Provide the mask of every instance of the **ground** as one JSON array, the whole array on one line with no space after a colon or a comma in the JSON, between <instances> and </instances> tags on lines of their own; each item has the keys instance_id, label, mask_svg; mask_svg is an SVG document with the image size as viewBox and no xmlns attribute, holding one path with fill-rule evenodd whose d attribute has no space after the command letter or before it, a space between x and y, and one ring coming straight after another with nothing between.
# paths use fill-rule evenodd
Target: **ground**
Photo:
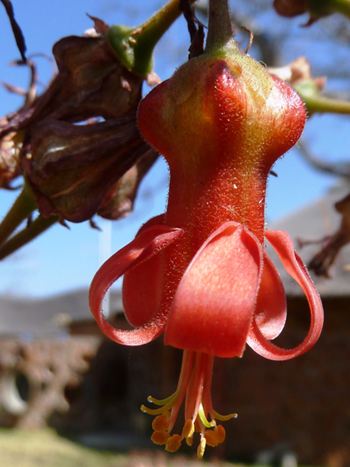
<instances>
[{"instance_id":1,"label":"ground","mask_svg":"<svg viewBox=\"0 0 350 467\"><path fill-rule=\"evenodd\" d=\"M77 465L87 467L205 467L244 467L243 465L233 464L218 461L209 463L190 460L181 456L167 456L161 451L144 452L124 454L93 450L82 446L59 436L54 431L46 430L38 431L10 430L0 429L0 443L1 467L76 467Z\"/></svg>"}]
</instances>

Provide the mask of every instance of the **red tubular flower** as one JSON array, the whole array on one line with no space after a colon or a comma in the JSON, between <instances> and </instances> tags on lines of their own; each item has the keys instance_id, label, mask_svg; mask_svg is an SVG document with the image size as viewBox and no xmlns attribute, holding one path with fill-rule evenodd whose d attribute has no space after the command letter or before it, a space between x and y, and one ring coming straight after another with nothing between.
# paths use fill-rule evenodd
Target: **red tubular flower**
<instances>
[{"instance_id":1,"label":"red tubular flower","mask_svg":"<svg viewBox=\"0 0 350 467\"><path fill-rule=\"evenodd\" d=\"M195 433L199 434L198 456L202 457L206 445L216 446L225 440L225 429L217 422L231 419L235 414L221 415L214 410L211 399L211 385L214 357L241 357L247 344L259 354L271 360L286 360L302 354L314 345L320 334L323 322L322 305L318 294L288 235L279 231L264 231L264 213L266 181L273 162L298 141L305 122L305 111L301 99L287 84L272 76L259 64L239 51L233 42L224 48L193 59L179 69L172 78L155 88L141 103L139 109L139 128L147 142L166 157L170 170L170 185L167 212L144 225L134 240L108 260L97 273L91 285L91 309L99 325L109 338L124 345L139 345L147 343L163 333L165 343L184 350L181 374L176 392L161 401L150 396L148 400L156 408L140 407L143 411L154 416L152 440L157 444L164 444L167 451L176 451L184 439L190 446ZM287 271L304 291L310 307L310 327L305 340L293 349L282 349L271 342L283 329L286 317L286 297L279 275L264 248L265 238L271 244ZM103 317L101 305L105 292L115 280L124 274L123 296L126 318L136 329L129 331L114 328ZM178 435L173 432L182 407L184 423Z\"/></svg>"}]
</instances>

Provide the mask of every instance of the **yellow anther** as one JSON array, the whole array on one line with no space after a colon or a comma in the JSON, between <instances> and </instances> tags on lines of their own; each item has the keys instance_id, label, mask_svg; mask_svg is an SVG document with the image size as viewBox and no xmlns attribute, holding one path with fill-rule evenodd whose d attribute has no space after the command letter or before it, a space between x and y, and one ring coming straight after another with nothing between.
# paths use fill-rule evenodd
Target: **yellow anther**
<instances>
[{"instance_id":1,"label":"yellow anther","mask_svg":"<svg viewBox=\"0 0 350 467\"><path fill-rule=\"evenodd\" d=\"M169 426L169 418L167 415L163 414L155 417L152 422L152 429L155 431L167 431Z\"/></svg>"},{"instance_id":2,"label":"yellow anther","mask_svg":"<svg viewBox=\"0 0 350 467\"><path fill-rule=\"evenodd\" d=\"M187 446L192 447L193 443L193 436L188 437L186 438L186 442Z\"/></svg>"},{"instance_id":3,"label":"yellow anther","mask_svg":"<svg viewBox=\"0 0 350 467\"><path fill-rule=\"evenodd\" d=\"M182 438L180 435L176 434L169 437L166 442L165 449L166 451L171 452L175 452L180 448L181 444Z\"/></svg>"},{"instance_id":4,"label":"yellow anther","mask_svg":"<svg viewBox=\"0 0 350 467\"><path fill-rule=\"evenodd\" d=\"M206 438L203 436L201 436L200 442L197 448L197 457L198 459L202 459L204 455L206 446Z\"/></svg>"},{"instance_id":5,"label":"yellow anther","mask_svg":"<svg viewBox=\"0 0 350 467\"><path fill-rule=\"evenodd\" d=\"M182 433L182 437L188 439L186 438L191 438L195 430L195 426L192 420L191 419L187 419L183 428Z\"/></svg>"},{"instance_id":6,"label":"yellow anther","mask_svg":"<svg viewBox=\"0 0 350 467\"><path fill-rule=\"evenodd\" d=\"M162 431L154 431L151 437L152 442L157 445L163 445L167 443L169 436L168 432Z\"/></svg>"}]
</instances>

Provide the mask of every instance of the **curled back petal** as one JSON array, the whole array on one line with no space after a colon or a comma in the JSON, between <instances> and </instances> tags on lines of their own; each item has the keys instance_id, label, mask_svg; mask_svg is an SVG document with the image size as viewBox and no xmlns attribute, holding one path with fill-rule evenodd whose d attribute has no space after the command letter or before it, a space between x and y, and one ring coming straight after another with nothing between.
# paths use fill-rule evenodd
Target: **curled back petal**
<instances>
[{"instance_id":1,"label":"curled back petal","mask_svg":"<svg viewBox=\"0 0 350 467\"><path fill-rule=\"evenodd\" d=\"M128 270L124 275L122 292L124 309L128 322L135 327L145 324L159 310L162 288L160 287L162 275L162 269L163 265L162 258L162 252L142 262ZM164 220L164 214L151 219L141 227L137 235L138 236L146 229L157 224L162 224Z\"/></svg>"},{"instance_id":2,"label":"curled back petal","mask_svg":"<svg viewBox=\"0 0 350 467\"><path fill-rule=\"evenodd\" d=\"M103 315L102 302L105 295L110 286L121 276L131 268L148 260L182 236L183 232L182 230L163 225L156 225L143 230L134 240L116 253L103 264L94 277L90 287L89 299L90 301L90 308L99 326L106 336L112 340L120 344L133 346L148 343L160 334L164 326L166 318L155 314L147 323L133 330L125 330L116 328L106 321Z\"/></svg>"},{"instance_id":3,"label":"curled back petal","mask_svg":"<svg viewBox=\"0 0 350 467\"><path fill-rule=\"evenodd\" d=\"M264 254L264 264L262 276L257 300L256 313L254 316L254 320L260 331L266 339L274 339L280 334L284 327L286 320L286 298L284 288L278 272L276 268L265 252Z\"/></svg>"},{"instance_id":4,"label":"curled back petal","mask_svg":"<svg viewBox=\"0 0 350 467\"><path fill-rule=\"evenodd\" d=\"M283 265L288 273L300 286L303 290L309 303L310 315L310 323L309 330L306 337L300 344L293 348L289 349L285 349L275 345L266 339L254 321L247 342L252 349L260 355L271 360L288 360L303 354L311 348L317 341L320 335L323 325L323 309L320 297L309 275L307 270L299 256L294 252L293 243L287 233L280 231L267 231L265 234L267 239L278 254Z\"/></svg>"},{"instance_id":5,"label":"curled back petal","mask_svg":"<svg viewBox=\"0 0 350 467\"><path fill-rule=\"evenodd\" d=\"M226 222L215 231L203 244L187 268L180 282L171 307L165 331L165 343L180 348L203 352L213 355L223 357L241 356L244 350L247 336L255 310L260 279L262 262L262 248L260 242L243 226L235 222Z\"/></svg>"}]
</instances>

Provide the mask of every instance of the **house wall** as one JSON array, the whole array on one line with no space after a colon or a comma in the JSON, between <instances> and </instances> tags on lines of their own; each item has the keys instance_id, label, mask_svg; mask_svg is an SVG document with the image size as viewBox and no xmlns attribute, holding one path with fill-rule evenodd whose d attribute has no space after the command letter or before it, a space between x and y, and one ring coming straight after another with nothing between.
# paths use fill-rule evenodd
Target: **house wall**
<instances>
[{"instance_id":1,"label":"house wall","mask_svg":"<svg viewBox=\"0 0 350 467\"><path fill-rule=\"evenodd\" d=\"M216 392L220 409L237 411L240 418L226 424L228 432L227 454L234 457L251 457L252 453L268 451L272 454L284 449L294 451L302 463L340 467L350 466L350 400L349 396L350 378L350 303L348 299L324 299L326 317L323 333L317 345L305 355L287 362L269 362L248 349L241 360L221 361L217 367ZM286 335L282 341L284 345L292 345L301 341L306 333L308 311L304 299L294 299L289 302Z\"/></svg>"}]
</instances>

